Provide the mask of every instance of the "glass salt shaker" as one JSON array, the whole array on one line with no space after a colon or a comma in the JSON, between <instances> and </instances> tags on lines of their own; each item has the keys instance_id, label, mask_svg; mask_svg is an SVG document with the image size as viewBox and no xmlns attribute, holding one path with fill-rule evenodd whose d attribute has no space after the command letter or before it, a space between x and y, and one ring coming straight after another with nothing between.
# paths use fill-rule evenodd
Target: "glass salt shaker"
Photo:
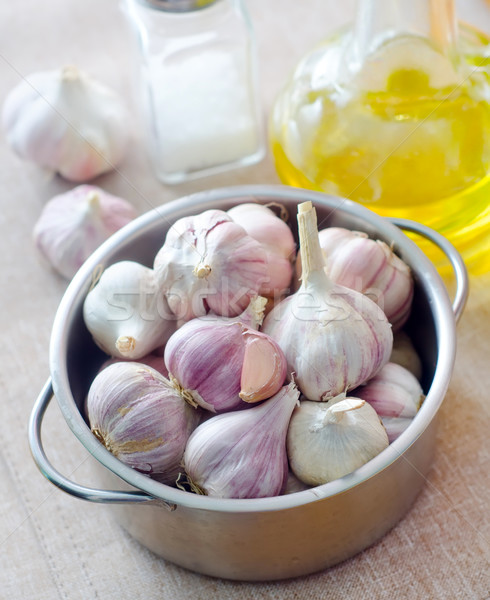
<instances>
[{"instance_id":1,"label":"glass salt shaker","mask_svg":"<svg viewBox=\"0 0 490 600\"><path fill-rule=\"evenodd\" d=\"M164 183L175 184L197 177L257 162L265 155L264 128L261 115L258 91L256 50L252 26L241 0L124 0L125 10L137 40L139 67L139 80L137 84L149 154L157 177Z\"/></svg>"}]
</instances>

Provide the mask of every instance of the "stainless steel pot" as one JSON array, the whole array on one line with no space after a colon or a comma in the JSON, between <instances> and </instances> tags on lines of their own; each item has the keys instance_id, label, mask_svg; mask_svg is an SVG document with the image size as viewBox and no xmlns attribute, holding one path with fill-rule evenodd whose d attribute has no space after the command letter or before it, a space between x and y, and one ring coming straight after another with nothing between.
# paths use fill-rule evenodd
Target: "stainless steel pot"
<instances>
[{"instance_id":1,"label":"stainless steel pot","mask_svg":"<svg viewBox=\"0 0 490 600\"><path fill-rule=\"evenodd\" d=\"M464 307L468 289L466 269L457 252L442 236L420 224L399 219L387 220L350 201L319 193L286 187L263 185L226 188L198 193L164 205L142 216L113 236L88 259L68 287L56 314L50 345L50 378L35 403L29 425L29 438L33 457L42 473L55 485L71 495L93 502L110 504L120 524L143 544L169 561L200 573L231 579L259 581L299 576L326 568L352 556L377 541L404 516L424 484L434 453L436 416L449 384L455 356L456 341L455 324ZM94 344L83 323L82 306L96 268L124 259L132 259L150 265L156 252L162 244L168 227L179 218L211 208L225 209L251 198L262 203L279 202L289 210L291 226L296 231L296 208L299 201L312 200L317 209L319 226L340 226L364 231L387 242L412 268L416 286L413 311L408 327L424 366L423 385L427 397L410 427L382 453L358 470L340 479L312 489L279 497L243 500L219 499L196 495L158 483L124 465L105 449L91 433L83 415L83 403L89 386L104 357ZM41 426L44 413L54 394L69 427L96 461L102 490L83 487L65 478L48 461L41 442ZM457 287L452 306L443 282L429 260L399 227L426 236L445 252L454 270Z\"/></svg>"}]
</instances>

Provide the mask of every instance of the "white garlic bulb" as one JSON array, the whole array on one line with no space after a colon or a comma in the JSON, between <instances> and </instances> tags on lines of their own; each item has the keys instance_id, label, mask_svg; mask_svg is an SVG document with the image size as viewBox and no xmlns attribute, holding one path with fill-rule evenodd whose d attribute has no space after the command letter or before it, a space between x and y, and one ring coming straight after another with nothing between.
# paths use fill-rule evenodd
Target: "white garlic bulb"
<instances>
[{"instance_id":1,"label":"white garlic bulb","mask_svg":"<svg viewBox=\"0 0 490 600\"><path fill-rule=\"evenodd\" d=\"M34 228L33 235L35 245L53 268L67 279L72 278L82 264L97 247L114 233L137 216L136 211L130 203L123 199L110 194L95 186L81 185L65 193L53 197L45 206Z\"/></svg>"},{"instance_id":2,"label":"white garlic bulb","mask_svg":"<svg viewBox=\"0 0 490 600\"><path fill-rule=\"evenodd\" d=\"M188 440L184 455L184 467L193 488L213 497L228 498L254 498L276 496L284 490L288 474L288 466L286 448L286 436L291 414L298 402L299 392L293 382L292 383L281 388L278 393L266 401L247 410L231 412L212 417L197 427Z\"/></svg>"},{"instance_id":3,"label":"white garlic bulb","mask_svg":"<svg viewBox=\"0 0 490 600\"><path fill-rule=\"evenodd\" d=\"M247 307L252 297L256 296L267 274L267 259L263 248L260 243L247 234L243 228L235 223L226 212L219 210L209 210L197 215L181 218L169 229L164 244L155 257L154 268L163 292L166 296L170 307L179 320L186 321L205 314L210 310L218 315L237 316Z\"/></svg>"},{"instance_id":4,"label":"white garlic bulb","mask_svg":"<svg viewBox=\"0 0 490 600\"><path fill-rule=\"evenodd\" d=\"M110 89L84 74L74 67L67 67L59 70L38 72L21 81L8 95L3 106L3 125L9 144L18 155L71 181L82 182L113 169L121 160L127 147L129 114L121 99Z\"/></svg>"},{"instance_id":5,"label":"white garlic bulb","mask_svg":"<svg viewBox=\"0 0 490 600\"><path fill-rule=\"evenodd\" d=\"M96 376L90 387L87 400L87 414L92 432L103 445L120 460L129 466L164 483L173 484L180 470L180 465L188 437L199 422L199 412L187 404L165 378L152 368L138 363L128 362L119 362L108 366Z\"/></svg>"},{"instance_id":6,"label":"white garlic bulb","mask_svg":"<svg viewBox=\"0 0 490 600\"><path fill-rule=\"evenodd\" d=\"M231 208L227 212L237 224L243 227L248 234L261 243L265 250L267 257L267 278L258 293L269 298L278 298L288 292L290 286L293 273L292 265L296 257L296 244L291 230L288 225L267 206L256 203L242 203Z\"/></svg>"},{"instance_id":7,"label":"white garlic bulb","mask_svg":"<svg viewBox=\"0 0 490 600\"><path fill-rule=\"evenodd\" d=\"M356 398L344 397L332 404L307 401L302 401L291 417L287 438L287 450L291 469L298 479L308 485L320 485L347 475L373 458L388 446L388 436L375 410L366 401Z\"/></svg>"},{"instance_id":8,"label":"white garlic bulb","mask_svg":"<svg viewBox=\"0 0 490 600\"><path fill-rule=\"evenodd\" d=\"M392 347L392 330L384 313L374 302L360 293L332 282L324 272L324 261L318 238L316 213L310 201L299 205L298 217L300 245L303 257L303 275L300 289L280 302L265 318L262 331L277 341L288 361L288 373L292 373L301 392L310 400L327 400L359 385L371 377L388 361Z\"/></svg>"},{"instance_id":9,"label":"white garlic bulb","mask_svg":"<svg viewBox=\"0 0 490 600\"><path fill-rule=\"evenodd\" d=\"M85 323L97 345L109 355L121 358L139 359L152 352L157 348L164 345L176 327L176 322L157 284L154 271L134 261L121 261L111 265L105 269L94 287L88 293L83 304L83 315Z\"/></svg>"}]
</instances>

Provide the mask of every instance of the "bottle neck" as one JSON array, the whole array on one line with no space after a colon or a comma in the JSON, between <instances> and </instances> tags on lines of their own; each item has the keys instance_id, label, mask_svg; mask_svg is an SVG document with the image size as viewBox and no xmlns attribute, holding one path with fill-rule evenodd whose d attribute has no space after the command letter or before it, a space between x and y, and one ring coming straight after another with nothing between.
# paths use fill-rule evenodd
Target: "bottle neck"
<instances>
[{"instance_id":1,"label":"bottle neck","mask_svg":"<svg viewBox=\"0 0 490 600\"><path fill-rule=\"evenodd\" d=\"M454 0L359 0L350 42L345 55L347 71L352 75L366 69L373 71L382 55L386 63L396 68L397 64L401 68L403 62L410 63L410 68L417 69L419 61L421 70L426 69L432 59L432 71L442 68L444 72L439 79L447 79L448 83L454 83L455 74L458 69L458 51L457 47L458 35L454 4Z\"/></svg>"},{"instance_id":2,"label":"bottle neck","mask_svg":"<svg viewBox=\"0 0 490 600\"><path fill-rule=\"evenodd\" d=\"M437 51L450 57L454 54L457 41L457 25L453 0L394 0L359 0L354 29L354 37L359 57L369 54L379 46L396 37L405 36L415 36L423 38L429 42Z\"/></svg>"}]
</instances>

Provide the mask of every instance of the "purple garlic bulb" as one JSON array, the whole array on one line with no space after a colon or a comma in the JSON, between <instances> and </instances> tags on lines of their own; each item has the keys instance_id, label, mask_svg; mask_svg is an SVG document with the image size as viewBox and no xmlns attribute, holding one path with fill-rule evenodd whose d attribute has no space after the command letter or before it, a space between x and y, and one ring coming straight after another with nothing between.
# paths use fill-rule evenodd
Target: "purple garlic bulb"
<instances>
[{"instance_id":1,"label":"purple garlic bulb","mask_svg":"<svg viewBox=\"0 0 490 600\"><path fill-rule=\"evenodd\" d=\"M207 319L192 319L178 329L170 338L165 348L164 359L171 381L187 400L213 412L223 412L243 408L249 403L257 402L271 397L280 389L286 378L286 360L284 354L274 340L263 333L247 327L242 323L218 318L214 321Z\"/></svg>"},{"instance_id":2,"label":"purple garlic bulb","mask_svg":"<svg viewBox=\"0 0 490 600\"><path fill-rule=\"evenodd\" d=\"M181 469L180 465L188 437L198 424L200 412L187 404L166 379L153 368L134 362L118 362L108 366L96 376L89 390L87 401L87 414L91 429L96 438L113 454L127 465L164 483L173 484Z\"/></svg>"},{"instance_id":3,"label":"purple garlic bulb","mask_svg":"<svg viewBox=\"0 0 490 600\"><path fill-rule=\"evenodd\" d=\"M184 467L192 488L212 497L243 499L277 496L284 490L288 475L288 467L286 447L286 436L292 412L298 404L299 392L294 383L290 383L271 398L249 410L232 412L215 416L198 426L188 440L184 455Z\"/></svg>"}]
</instances>

